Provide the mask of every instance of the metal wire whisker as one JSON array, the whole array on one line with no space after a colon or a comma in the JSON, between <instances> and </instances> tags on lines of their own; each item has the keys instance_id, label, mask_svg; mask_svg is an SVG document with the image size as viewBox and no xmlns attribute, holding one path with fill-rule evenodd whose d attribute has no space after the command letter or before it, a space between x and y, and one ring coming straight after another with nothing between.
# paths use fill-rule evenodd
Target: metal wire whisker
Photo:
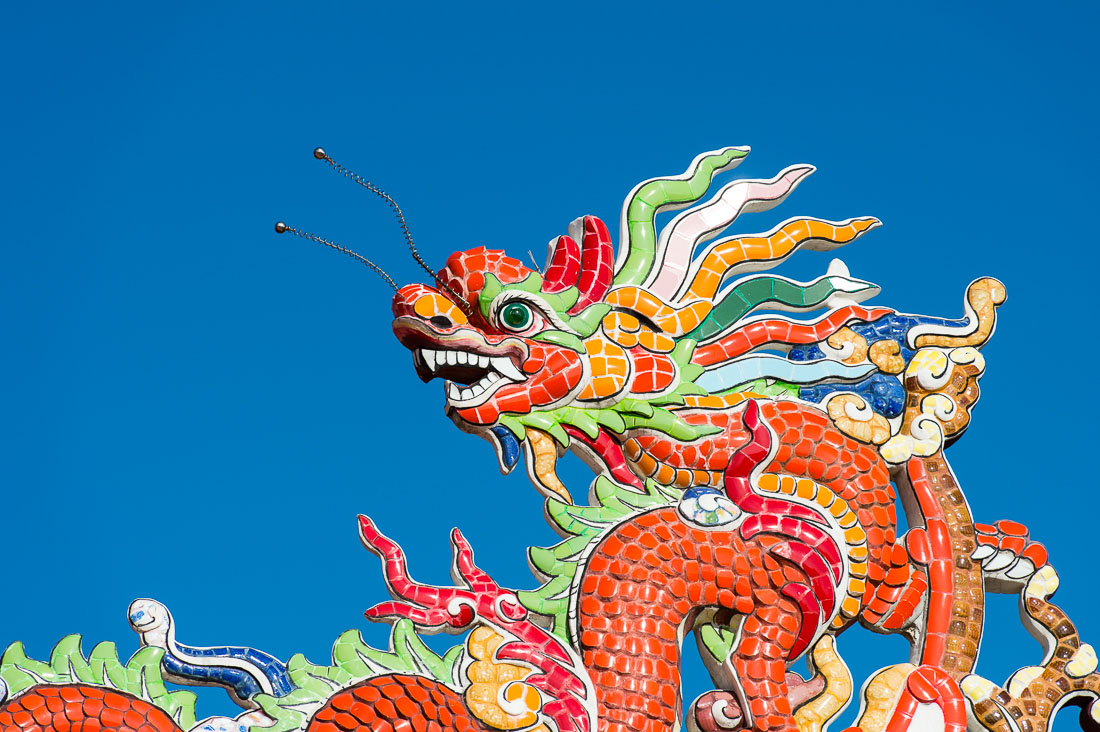
<instances>
[{"instance_id":1,"label":"metal wire whisker","mask_svg":"<svg viewBox=\"0 0 1100 732\"><path fill-rule=\"evenodd\" d=\"M278 222L275 226L276 233L291 233L301 238L306 239L341 252L362 263L377 274L396 292L400 289L393 279L380 267L370 260L350 249L312 233L289 226L283 222Z\"/></svg>"},{"instance_id":2,"label":"metal wire whisker","mask_svg":"<svg viewBox=\"0 0 1100 732\"><path fill-rule=\"evenodd\" d=\"M471 311L468 303L433 271L420 255L416 247L403 212L393 197L376 185L343 166L330 157L323 148L317 147L314 151L314 157L329 164L331 168L349 180L354 182L385 200L397 218L410 251L413 258L433 279L440 287L450 294L460 307L468 313Z\"/></svg>"}]
</instances>

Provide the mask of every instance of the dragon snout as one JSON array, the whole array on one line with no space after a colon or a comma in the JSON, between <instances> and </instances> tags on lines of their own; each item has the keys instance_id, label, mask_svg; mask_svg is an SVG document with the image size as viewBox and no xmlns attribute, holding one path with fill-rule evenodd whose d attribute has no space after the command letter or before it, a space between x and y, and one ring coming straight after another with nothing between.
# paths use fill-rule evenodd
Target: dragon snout
<instances>
[{"instance_id":1,"label":"dragon snout","mask_svg":"<svg viewBox=\"0 0 1100 732\"><path fill-rule=\"evenodd\" d=\"M528 354L526 346L518 338L488 337L470 323L465 313L451 300L432 288L422 285L410 285L400 290L393 300L393 330L400 342L413 352L413 362L419 377L424 383L436 378L443 379L449 406L460 408L478 406L488 400L500 389L528 379L522 368Z\"/></svg>"},{"instance_id":2,"label":"dragon snout","mask_svg":"<svg viewBox=\"0 0 1100 732\"><path fill-rule=\"evenodd\" d=\"M393 299L392 310L395 319L406 317L415 318L430 323L441 331L447 331L468 324L468 318L459 306L436 290L421 284L413 284L400 289Z\"/></svg>"}]
</instances>

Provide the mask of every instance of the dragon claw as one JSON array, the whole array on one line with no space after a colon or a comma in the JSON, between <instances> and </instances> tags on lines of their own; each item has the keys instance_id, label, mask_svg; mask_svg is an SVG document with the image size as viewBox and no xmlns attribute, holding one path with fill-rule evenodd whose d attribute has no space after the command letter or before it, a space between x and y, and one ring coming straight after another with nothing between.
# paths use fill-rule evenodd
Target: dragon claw
<instances>
[{"instance_id":1,"label":"dragon claw","mask_svg":"<svg viewBox=\"0 0 1100 732\"><path fill-rule=\"evenodd\" d=\"M1042 544L1030 541L1028 528L1014 521L1001 520L992 525L979 523L975 525L977 546L970 556L981 564L983 572L991 582L991 586L1005 592L1015 592L1042 567L1047 566L1047 553Z\"/></svg>"}]
</instances>

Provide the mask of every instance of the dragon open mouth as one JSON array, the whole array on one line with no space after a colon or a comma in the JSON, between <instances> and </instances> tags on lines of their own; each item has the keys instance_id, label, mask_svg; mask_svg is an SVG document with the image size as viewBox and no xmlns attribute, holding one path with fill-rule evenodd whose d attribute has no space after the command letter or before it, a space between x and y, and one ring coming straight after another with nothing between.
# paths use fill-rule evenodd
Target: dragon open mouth
<instances>
[{"instance_id":1,"label":"dragon open mouth","mask_svg":"<svg viewBox=\"0 0 1100 732\"><path fill-rule=\"evenodd\" d=\"M447 380L446 393L448 401L452 406L465 408L483 403L501 387L526 380L525 376L515 365L510 357L497 355L492 356L465 350L438 350L426 348L415 348L413 352L414 363L418 376L426 382L434 378L441 378Z\"/></svg>"}]
</instances>

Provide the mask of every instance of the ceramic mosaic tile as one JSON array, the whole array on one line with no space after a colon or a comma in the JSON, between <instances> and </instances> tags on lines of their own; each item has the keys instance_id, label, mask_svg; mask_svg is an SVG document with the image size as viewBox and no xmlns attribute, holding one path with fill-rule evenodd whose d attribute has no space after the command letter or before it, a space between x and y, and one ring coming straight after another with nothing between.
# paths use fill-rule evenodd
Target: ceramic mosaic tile
<instances>
[{"instance_id":1,"label":"ceramic mosaic tile","mask_svg":"<svg viewBox=\"0 0 1100 732\"><path fill-rule=\"evenodd\" d=\"M447 415L462 431L487 439L506 473L522 462L545 501L543 517L562 539L552 547L531 547L527 559L538 581L528 590L502 587L475 563L473 549L457 528L451 533L453 586L426 585L413 579L403 551L364 515L358 520L362 543L378 557L391 598L367 609L366 618L392 627L389 649L369 648L355 630L335 641L331 665L314 665L298 655L286 662L251 646L189 646L167 607L151 598L136 599L128 613L142 649L124 665L111 644L99 644L85 658L78 635L61 640L48 662L35 661L15 643L0 657L0 732L242 732L262 726L276 732L418 732L516 730L524 732L825 731L853 698L855 685L835 642L853 624L907 638L910 658L891 660L864 682L857 729L867 732L1045 732L1060 706L1079 703L1100 724L1098 655L1050 598L1060 581L1043 546L1016 520L977 522L944 453L970 425L986 364L980 350L991 338L1006 290L995 278L980 278L965 288L962 319L909 315L860 304L880 291L835 259L818 278L803 283L771 272L799 250L827 251L851 244L879 226L874 218L792 218L767 232L724 235L742 216L779 206L815 169L795 165L766 180L737 179L700 204L715 176L740 164L749 149L732 146L698 156L683 174L646 180L629 192L623 207L618 240L596 216L581 217L550 242L543 270L484 247L453 254L436 273L410 247L432 282L395 288L392 327L422 381L443 380ZM1045 657L998 685L976 673L989 592L1019 595L1024 624L1044 645ZM681 643L694 630L715 689L681 704ZM243 709L237 718L196 719L194 696L176 686L219 686ZM597 474L586 496L561 481L555 467L568 450L577 452ZM397 202L318 151L314 155L388 201L404 226ZM420 636L439 632L459 634L459 643L441 655ZM800 658L811 661L809 679L791 670ZM684 209L658 232L658 213ZM899 509L910 528L899 535Z\"/></svg>"}]
</instances>

